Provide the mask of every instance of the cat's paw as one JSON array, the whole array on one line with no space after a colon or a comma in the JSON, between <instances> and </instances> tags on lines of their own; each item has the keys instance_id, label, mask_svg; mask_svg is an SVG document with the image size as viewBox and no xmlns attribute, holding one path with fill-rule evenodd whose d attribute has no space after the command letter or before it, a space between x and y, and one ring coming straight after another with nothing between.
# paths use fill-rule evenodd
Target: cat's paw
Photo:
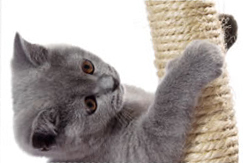
<instances>
[{"instance_id":1,"label":"cat's paw","mask_svg":"<svg viewBox=\"0 0 243 163\"><path fill-rule=\"evenodd\" d=\"M183 56L182 57L182 64L187 65L188 69L194 76L202 81L206 82L206 83L211 81L218 77L222 74L222 69L224 62L224 58L218 46L206 41L200 40L196 40L189 44L186 49Z\"/></svg>"},{"instance_id":2,"label":"cat's paw","mask_svg":"<svg viewBox=\"0 0 243 163\"><path fill-rule=\"evenodd\" d=\"M224 31L224 40L226 44L226 48L227 50L235 43L237 39L237 37L238 33L237 35L238 28L237 21L235 19L232 15L225 14L221 14L219 15L219 19L221 22L222 28Z\"/></svg>"}]
</instances>

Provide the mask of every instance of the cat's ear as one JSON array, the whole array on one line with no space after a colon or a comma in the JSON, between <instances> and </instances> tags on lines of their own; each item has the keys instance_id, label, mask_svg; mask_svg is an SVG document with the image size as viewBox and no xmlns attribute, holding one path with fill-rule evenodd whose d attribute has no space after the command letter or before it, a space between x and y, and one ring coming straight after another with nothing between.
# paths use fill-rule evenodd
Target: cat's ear
<instances>
[{"instance_id":1,"label":"cat's ear","mask_svg":"<svg viewBox=\"0 0 243 163\"><path fill-rule=\"evenodd\" d=\"M41 65L48 60L48 50L44 47L40 45L34 44L32 44L28 42L21 37L19 33L16 33L14 41L14 60L20 64L23 65L35 66L36 67Z\"/></svg>"},{"instance_id":2,"label":"cat's ear","mask_svg":"<svg viewBox=\"0 0 243 163\"><path fill-rule=\"evenodd\" d=\"M38 115L34 121L32 127L31 142L33 147L42 151L46 151L51 150L52 147L56 145L56 138L58 134L58 130L57 128L59 121L59 116L57 112L53 109L49 109L38 114Z\"/></svg>"}]
</instances>

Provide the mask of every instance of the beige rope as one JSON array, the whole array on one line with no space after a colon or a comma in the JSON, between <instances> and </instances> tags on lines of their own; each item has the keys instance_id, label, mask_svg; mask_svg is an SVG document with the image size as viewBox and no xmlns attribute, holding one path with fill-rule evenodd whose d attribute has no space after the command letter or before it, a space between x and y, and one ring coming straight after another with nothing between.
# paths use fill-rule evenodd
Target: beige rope
<instances>
[{"instance_id":1,"label":"beige rope","mask_svg":"<svg viewBox=\"0 0 243 163\"><path fill-rule=\"evenodd\" d=\"M223 53L225 53L223 34L216 10L214 4L214 2L205 0L177 0L179 1L163 0L159 1L148 0L146 2L148 13L148 19L150 23L151 31L155 53L155 65L158 70L157 74L161 79L166 71L164 69L169 60L176 57L182 53L188 43L196 39L206 39L218 45L222 48ZM228 84L229 80L225 65L223 75L211 83L204 89L199 101L196 111L192 129L188 136L185 151L183 162L198 163L234 163L238 162L238 141L236 124L234 116L233 104L231 90Z\"/></svg>"}]
</instances>

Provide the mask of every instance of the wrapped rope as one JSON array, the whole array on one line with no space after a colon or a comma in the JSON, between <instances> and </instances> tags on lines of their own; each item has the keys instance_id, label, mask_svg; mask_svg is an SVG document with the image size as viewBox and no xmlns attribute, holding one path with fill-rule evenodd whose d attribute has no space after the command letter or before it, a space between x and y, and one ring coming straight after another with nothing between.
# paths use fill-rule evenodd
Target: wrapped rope
<instances>
[{"instance_id":1,"label":"wrapped rope","mask_svg":"<svg viewBox=\"0 0 243 163\"><path fill-rule=\"evenodd\" d=\"M162 78L165 72L165 67L168 61L182 54L188 43L196 39L206 39L220 46L225 55L225 49L224 36L215 6L214 2L205 0L186 0L170 1L172 0L159 1L147 0L146 4L148 12L148 19L150 23L151 31L155 54L155 65L158 70L157 74L159 78ZM238 162L238 141L236 124L234 116L233 104L231 90L228 84L229 79L226 70L226 66L224 66L224 71L221 77L210 83L203 91L196 109L191 131L189 132L185 147L184 157L182 162L194 163L198 162L203 163L234 163Z\"/></svg>"}]
</instances>

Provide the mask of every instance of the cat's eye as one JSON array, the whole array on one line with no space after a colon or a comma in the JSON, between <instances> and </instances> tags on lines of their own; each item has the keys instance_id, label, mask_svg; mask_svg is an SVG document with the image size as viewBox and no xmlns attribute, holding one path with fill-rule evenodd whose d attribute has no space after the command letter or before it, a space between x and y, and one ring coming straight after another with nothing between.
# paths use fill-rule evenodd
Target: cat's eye
<instances>
[{"instance_id":1,"label":"cat's eye","mask_svg":"<svg viewBox=\"0 0 243 163\"><path fill-rule=\"evenodd\" d=\"M82 64L82 68L83 72L87 73L88 74L93 74L94 70L94 67L91 61L87 60L85 60Z\"/></svg>"},{"instance_id":2,"label":"cat's eye","mask_svg":"<svg viewBox=\"0 0 243 163\"><path fill-rule=\"evenodd\" d=\"M97 105L96 100L94 96L88 96L90 97L86 97L85 100L86 110L88 114L91 114L95 112L97 108Z\"/></svg>"}]
</instances>

